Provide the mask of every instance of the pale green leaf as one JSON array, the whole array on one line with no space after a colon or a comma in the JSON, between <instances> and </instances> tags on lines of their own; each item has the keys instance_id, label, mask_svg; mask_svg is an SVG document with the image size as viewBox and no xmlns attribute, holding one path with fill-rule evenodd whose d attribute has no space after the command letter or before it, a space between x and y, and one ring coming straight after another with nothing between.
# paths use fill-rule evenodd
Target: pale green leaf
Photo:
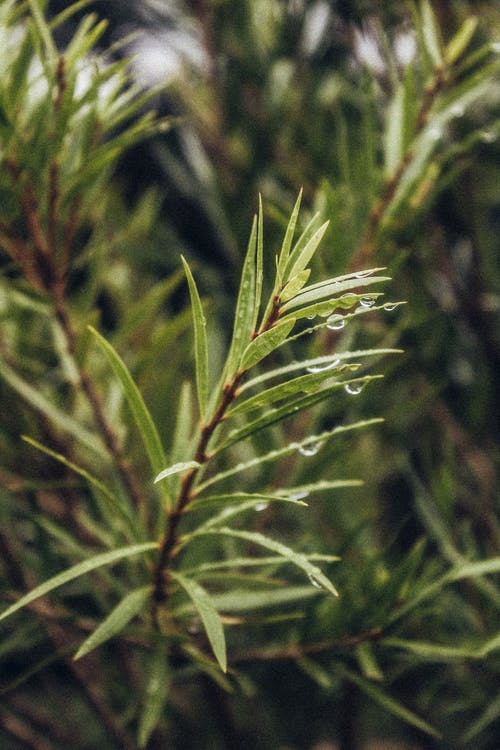
<instances>
[{"instance_id":1,"label":"pale green leaf","mask_svg":"<svg viewBox=\"0 0 500 750\"><path fill-rule=\"evenodd\" d=\"M335 480L320 480L316 482L296 486L288 488L280 488L276 490L277 494L283 496L287 495L293 497L300 498L301 496L306 497L312 493L330 491L328 490L350 487L356 487L363 486L364 482L362 480L344 479L337 479Z\"/></svg>"},{"instance_id":2,"label":"pale green leaf","mask_svg":"<svg viewBox=\"0 0 500 750\"><path fill-rule=\"evenodd\" d=\"M422 33L427 52L435 68L442 68L443 62L442 48L439 27L431 3L427 0L421 0Z\"/></svg>"},{"instance_id":3,"label":"pale green leaf","mask_svg":"<svg viewBox=\"0 0 500 750\"><path fill-rule=\"evenodd\" d=\"M448 65L453 65L463 54L469 45L478 25L478 18L474 16L467 17L457 33L452 38L446 46L445 55L445 60Z\"/></svg>"},{"instance_id":4,"label":"pale green leaf","mask_svg":"<svg viewBox=\"0 0 500 750\"><path fill-rule=\"evenodd\" d=\"M499 719L500 715L500 693L492 699L480 714L478 718L471 724L463 736L462 740L464 744L468 744L472 741L488 727L488 726Z\"/></svg>"},{"instance_id":5,"label":"pale green leaf","mask_svg":"<svg viewBox=\"0 0 500 750\"><path fill-rule=\"evenodd\" d=\"M302 669L304 673L308 676L321 687L325 689L331 689L333 682L333 678L330 672L328 671L322 666L315 661L304 655L296 660L297 666Z\"/></svg>"},{"instance_id":6,"label":"pale green leaf","mask_svg":"<svg viewBox=\"0 0 500 750\"><path fill-rule=\"evenodd\" d=\"M320 372L306 374L278 384L251 397L243 401L238 402L235 407L227 412L227 416L238 413L245 413L286 399L301 393L313 393L317 392L320 386L333 377L337 377L340 374L338 370L345 369L346 365L336 364L336 360L333 360L333 365ZM348 379L331 384L341 388L351 380Z\"/></svg>"},{"instance_id":7,"label":"pale green leaf","mask_svg":"<svg viewBox=\"0 0 500 750\"><path fill-rule=\"evenodd\" d=\"M202 421L206 413L208 390L208 347L206 331L206 321L197 287L193 276L188 264L182 255L181 258L188 282L191 302L195 340L196 379L199 409Z\"/></svg>"},{"instance_id":8,"label":"pale green leaf","mask_svg":"<svg viewBox=\"0 0 500 750\"><path fill-rule=\"evenodd\" d=\"M247 370L254 366L283 343L292 329L295 323L295 318L290 318L257 336L246 348L242 355L240 367L243 370Z\"/></svg>"},{"instance_id":9,"label":"pale green leaf","mask_svg":"<svg viewBox=\"0 0 500 750\"><path fill-rule=\"evenodd\" d=\"M55 404L44 397L40 389L36 389L19 376L7 363L0 358L0 376L33 408L48 418L55 426L71 435L84 445L101 456L106 450L100 438L86 429L70 416L66 414Z\"/></svg>"},{"instance_id":10,"label":"pale green leaf","mask_svg":"<svg viewBox=\"0 0 500 750\"><path fill-rule=\"evenodd\" d=\"M257 330L259 310L261 302L263 282L264 273L263 262L264 251L263 228L263 208L261 195L259 193L259 209L257 223L257 235L256 258L255 292L254 314L252 324L252 332Z\"/></svg>"},{"instance_id":11,"label":"pale green leaf","mask_svg":"<svg viewBox=\"0 0 500 750\"><path fill-rule=\"evenodd\" d=\"M257 532L249 532L240 530L236 530L228 527L222 527L215 529L210 529L200 532L194 532L191 538L195 538L199 534L204 535L211 534L227 536L243 540L270 550L280 555L296 566L303 570L309 578L313 586L319 587L336 596L339 595L333 585L317 566L313 565L305 555L296 552L287 546L277 541Z\"/></svg>"},{"instance_id":12,"label":"pale green leaf","mask_svg":"<svg viewBox=\"0 0 500 750\"><path fill-rule=\"evenodd\" d=\"M404 84L398 82L396 89L387 109L387 113L384 137L384 171L385 177L389 179L394 176L403 156L404 144L404 134L405 120L404 113L405 93Z\"/></svg>"},{"instance_id":13,"label":"pale green leaf","mask_svg":"<svg viewBox=\"0 0 500 750\"><path fill-rule=\"evenodd\" d=\"M289 279L293 279L296 275L302 273L314 255L329 225L328 221L321 225L307 242L300 254L295 260L290 270L288 277ZM283 299L282 295L279 296Z\"/></svg>"},{"instance_id":14,"label":"pale green leaf","mask_svg":"<svg viewBox=\"0 0 500 750\"><path fill-rule=\"evenodd\" d=\"M115 512L117 511L126 523L128 527L134 530L135 526L132 520L129 508L124 507L123 501L106 487L107 486L90 473L67 459L63 455L53 451L37 441L27 436L21 436L24 441L66 466L84 479L105 497L108 502L109 508Z\"/></svg>"},{"instance_id":15,"label":"pale green leaf","mask_svg":"<svg viewBox=\"0 0 500 750\"><path fill-rule=\"evenodd\" d=\"M347 305L348 299L344 292L378 283L390 281L390 277L374 276L367 276L358 278L354 277L345 280L333 279L306 287L296 296L282 306L283 312L293 309L300 306L310 305L326 298L335 298L338 306L342 306L340 302L342 296L346 297L345 301ZM352 293L352 304L356 303L360 295L357 293Z\"/></svg>"},{"instance_id":16,"label":"pale green leaf","mask_svg":"<svg viewBox=\"0 0 500 750\"><path fill-rule=\"evenodd\" d=\"M171 571L172 578L178 582L186 592L192 601L202 621L215 656L223 672L227 672L227 659L224 632L220 617L213 603L211 598L204 588L198 583L186 577L180 573Z\"/></svg>"},{"instance_id":17,"label":"pale green leaf","mask_svg":"<svg viewBox=\"0 0 500 750\"><path fill-rule=\"evenodd\" d=\"M142 710L139 723L138 736L138 744L140 748L145 748L152 733L160 720L167 698L171 680L171 676L168 665L168 653L165 641L161 640L156 646L149 660L147 672L147 679Z\"/></svg>"},{"instance_id":18,"label":"pale green leaf","mask_svg":"<svg viewBox=\"0 0 500 750\"><path fill-rule=\"evenodd\" d=\"M232 377L239 368L242 354L251 339L253 331L253 326L256 315L256 260L257 238L257 218L254 218L241 278L234 323L232 338L225 371L226 377Z\"/></svg>"},{"instance_id":19,"label":"pale green leaf","mask_svg":"<svg viewBox=\"0 0 500 750\"><path fill-rule=\"evenodd\" d=\"M452 660L474 659L481 658L481 650L475 647L465 646L455 646L417 641L413 641L397 638L388 637L381 640L381 644L386 647L404 650L428 661L449 663Z\"/></svg>"},{"instance_id":20,"label":"pale green leaf","mask_svg":"<svg viewBox=\"0 0 500 750\"><path fill-rule=\"evenodd\" d=\"M301 204L303 191L301 189L298 196L290 217L285 233L280 253L278 257L278 277L283 280L291 249Z\"/></svg>"},{"instance_id":21,"label":"pale green leaf","mask_svg":"<svg viewBox=\"0 0 500 750\"><path fill-rule=\"evenodd\" d=\"M296 586L279 589L275 588L259 590L239 589L219 594L213 595L212 600L219 611L233 613L251 611L262 608L277 606L282 606L291 603L303 601L316 596L321 593L320 590L312 586Z\"/></svg>"},{"instance_id":22,"label":"pale green leaf","mask_svg":"<svg viewBox=\"0 0 500 750\"><path fill-rule=\"evenodd\" d=\"M332 438L353 430L362 429L383 422L382 418L374 418L367 420L363 420L347 425L340 425L328 431L323 432L316 436L309 436L300 441L291 443L285 447L271 451L248 461L239 463L224 471L218 473L204 482L199 484L197 488L198 494L214 484L222 482L234 475L250 469L254 469L263 464L279 460L291 454L296 453L299 449L312 443L324 442Z\"/></svg>"},{"instance_id":23,"label":"pale green leaf","mask_svg":"<svg viewBox=\"0 0 500 750\"><path fill-rule=\"evenodd\" d=\"M340 352L329 355L325 355L305 360L293 362L287 365L271 370L269 370L253 378L246 381L240 388L241 393L260 384L276 377L285 376L298 371L304 372L311 368L327 368L338 361L341 364L350 360L367 357L375 357L379 358L388 354L392 354L405 353L400 349L387 348L385 349L371 349Z\"/></svg>"},{"instance_id":24,"label":"pale green leaf","mask_svg":"<svg viewBox=\"0 0 500 750\"><path fill-rule=\"evenodd\" d=\"M359 666L365 677L371 680L379 681L383 680L383 674L377 662L373 648L373 644L369 641L364 641L356 646L355 651L356 656Z\"/></svg>"},{"instance_id":25,"label":"pale green leaf","mask_svg":"<svg viewBox=\"0 0 500 750\"><path fill-rule=\"evenodd\" d=\"M283 303L293 298L304 286L309 278L311 272L310 269L305 269L292 276L280 294L280 301Z\"/></svg>"},{"instance_id":26,"label":"pale green leaf","mask_svg":"<svg viewBox=\"0 0 500 750\"><path fill-rule=\"evenodd\" d=\"M153 420L140 392L127 367L109 342L91 326L87 327L106 356L115 374L121 385L142 439L152 468L155 473L159 472L166 462L165 456L159 435Z\"/></svg>"},{"instance_id":27,"label":"pale green leaf","mask_svg":"<svg viewBox=\"0 0 500 750\"><path fill-rule=\"evenodd\" d=\"M51 578L35 588L1 613L0 614L0 621L8 617L37 599L45 595L67 583L99 568L113 564L123 559L155 550L158 546L158 542L150 542L133 545L97 555L73 566L59 574Z\"/></svg>"},{"instance_id":28,"label":"pale green leaf","mask_svg":"<svg viewBox=\"0 0 500 750\"><path fill-rule=\"evenodd\" d=\"M154 479L154 484L166 478L178 473L186 471L190 469L194 469L200 466L199 462L193 460L189 460L191 461L180 462L168 467L160 472Z\"/></svg>"},{"instance_id":29,"label":"pale green leaf","mask_svg":"<svg viewBox=\"0 0 500 750\"><path fill-rule=\"evenodd\" d=\"M183 572L191 576L204 575L204 574L227 569L236 569L244 567L254 567L269 566L273 567L289 564L289 560L280 556L262 556L258 557L237 557L226 560L204 563ZM309 561L333 563L341 560L338 556L316 553L305 555Z\"/></svg>"},{"instance_id":30,"label":"pale green leaf","mask_svg":"<svg viewBox=\"0 0 500 750\"><path fill-rule=\"evenodd\" d=\"M362 691L383 708L404 722L415 727L431 736L439 738L440 736L439 732L419 716L385 693L381 687L360 677L360 676L343 666L339 665L335 669L348 680L358 686Z\"/></svg>"},{"instance_id":31,"label":"pale green leaf","mask_svg":"<svg viewBox=\"0 0 500 750\"><path fill-rule=\"evenodd\" d=\"M307 504L298 499L296 499L289 495L275 494L235 492L225 494L206 496L196 499L190 503L187 509L189 511L209 507L216 507L220 505L229 505L234 502L239 503L252 503L255 505L263 505L274 502L287 502L298 505L306 506Z\"/></svg>"},{"instance_id":32,"label":"pale green leaf","mask_svg":"<svg viewBox=\"0 0 500 750\"><path fill-rule=\"evenodd\" d=\"M74 657L75 660L79 659L92 651L106 641L110 639L123 630L134 617L144 610L151 595L152 590L151 586L146 586L128 593L81 645Z\"/></svg>"},{"instance_id":33,"label":"pale green leaf","mask_svg":"<svg viewBox=\"0 0 500 750\"><path fill-rule=\"evenodd\" d=\"M296 415L302 411L330 397L343 386L347 384L347 380L346 383L335 383L320 390L315 392L293 398L283 405L267 412L241 428L234 430L216 447L215 452L216 453L268 427L292 416ZM352 385L355 383L362 387L371 381L382 378L382 375L372 375L353 379L349 381Z\"/></svg>"},{"instance_id":34,"label":"pale green leaf","mask_svg":"<svg viewBox=\"0 0 500 750\"><path fill-rule=\"evenodd\" d=\"M289 256L285 270L284 278L289 281L291 274L291 270L311 238L315 233L319 227L321 219L320 214L318 211L310 220L299 238L295 244Z\"/></svg>"}]
</instances>

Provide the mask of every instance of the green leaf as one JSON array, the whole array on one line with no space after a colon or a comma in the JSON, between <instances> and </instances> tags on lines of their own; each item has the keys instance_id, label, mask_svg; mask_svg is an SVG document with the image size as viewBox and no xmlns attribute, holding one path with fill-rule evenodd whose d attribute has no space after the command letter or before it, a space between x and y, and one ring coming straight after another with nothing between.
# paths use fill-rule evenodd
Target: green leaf
<instances>
[{"instance_id":1,"label":"green leaf","mask_svg":"<svg viewBox=\"0 0 500 750\"><path fill-rule=\"evenodd\" d=\"M226 647L223 627L218 612L214 606L210 596L200 584L192 580L177 572L172 571L170 576L182 586L192 601L199 614L216 658L223 672L227 672L227 664Z\"/></svg>"},{"instance_id":2,"label":"green leaf","mask_svg":"<svg viewBox=\"0 0 500 750\"><path fill-rule=\"evenodd\" d=\"M374 652L373 645L370 641L364 641L355 648L356 657L360 667L365 677L371 680L379 681L383 680L383 674L376 660Z\"/></svg>"},{"instance_id":3,"label":"green leaf","mask_svg":"<svg viewBox=\"0 0 500 750\"><path fill-rule=\"evenodd\" d=\"M290 400L285 404L272 411L269 411L241 428L232 431L221 444L216 447L214 453L217 453L238 442L245 439L251 435L283 420L298 414L302 411L328 398L345 385L347 383L336 383L316 392L294 398ZM382 375L371 375L349 380L351 384L355 383L362 386L371 381L382 378Z\"/></svg>"},{"instance_id":4,"label":"green leaf","mask_svg":"<svg viewBox=\"0 0 500 750\"><path fill-rule=\"evenodd\" d=\"M469 45L478 25L478 18L475 16L469 16L464 22L457 33L452 38L446 46L445 54L445 58L447 65L451 66L461 57Z\"/></svg>"},{"instance_id":5,"label":"green leaf","mask_svg":"<svg viewBox=\"0 0 500 750\"><path fill-rule=\"evenodd\" d=\"M244 567L251 567L270 566L274 567L289 564L289 560L280 556L262 556L258 557L236 557L226 560L204 563L183 572L192 576L203 575L215 571L227 569L236 569ZM315 553L304 555L307 559L311 561L332 563L341 560L338 556Z\"/></svg>"},{"instance_id":6,"label":"green leaf","mask_svg":"<svg viewBox=\"0 0 500 750\"><path fill-rule=\"evenodd\" d=\"M75 660L81 658L92 651L106 641L110 639L123 630L132 619L143 610L150 598L152 590L151 586L147 586L135 590L126 595L99 626L93 631L80 647L74 657Z\"/></svg>"},{"instance_id":7,"label":"green leaf","mask_svg":"<svg viewBox=\"0 0 500 750\"><path fill-rule=\"evenodd\" d=\"M339 435L341 435L352 430L361 429L383 422L382 418L374 418L367 420L363 420L350 424L337 426L331 430L323 432L316 436L309 436L298 442L294 442L280 449L274 450L262 455L248 461L239 463L224 471L218 473L204 482L199 484L197 488L198 495L208 487L221 482L237 474L250 469L254 469L259 466L266 463L278 460L298 451L301 447L306 446L312 443L323 442Z\"/></svg>"},{"instance_id":8,"label":"green leaf","mask_svg":"<svg viewBox=\"0 0 500 750\"><path fill-rule=\"evenodd\" d=\"M421 0L422 33L427 52L435 68L438 69L442 68L444 62L442 54L442 48L439 27L432 7L429 0Z\"/></svg>"},{"instance_id":9,"label":"green leaf","mask_svg":"<svg viewBox=\"0 0 500 750\"><path fill-rule=\"evenodd\" d=\"M283 303L295 297L297 294L303 287L309 278L311 272L310 269L305 269L292 276L280 294L280 301Z\"/></svg>"},{"instance_id":10,"label":"green leaf","mask_svg":"<svg viewBox=\"0 0 500 750\"><path fill-rule=\"evenodd\" d=\"M390 281L389 277L367 275L362 277L351 276L349 279L335 278L306 287L295 297L282 306L283 312L297 307L311 304L328 297L334 299L340 307L340 301L344 293L358 287L364 287L376 283ZM358 301L359 294L352 293L352 305Z\"/></svg>"},{"instance_id":11,"label":"green leaf","mask_svg":"<svg viewBox=\"0 0 500 750\"><path fill-rule=\"evenodd\" d=\"M162 480L175 474L199 467L200 466L199 462L192 460L189 461L177 463L161 471L154 479L154 484Z\"/></svg>"},{"instance_id":12,"label":"green leaf","mask_svg":"<svg viewBox=\"0 0 500 750\"><path fill-rule=\"evenodd\" d=\"M295 318L291 318L281 323L279 323L272 328L264 332L251 341L243 353L240 366L242 370L247 370L254 366L282 344L286 339L295 323Z\"/></svg>"},{"instance_id":13,"label":"green leaf","mask_svg":"<svg viewBox=\"0 0 500 750\"><path fill-rule=\"evenodd\" d=\"M188 264L182 255L181 258L188 282L191 301L195 340L196 381L200 416L203 422L206 413L208 390L208 348L206 330L206 322L199 294L192 274Z\"/></svg>"},{"instance_id":14,"label":"green leaf","mask_svg":"<svg viewBox=\"0 0 500 750\"><path fill-rule=\"evenodd\" d=\"M475 647L466 646L462 647L458 646L453 646L417 641L411 641L403 639L389 637L381 639L381 644L386 647L400 649L408 652L428 661L448 663L452 660L474 659L481 658L481 651Z\"/></svg>"},{"instance_id":15,"label":"green leaf","mask_svg":"<svg viewBox=\"0 0 500 750\"><path fill-rule=\"evenodd\" d=\"M335 669L348 680L358 686L364 693L390 713L391 713L404 722L419 729L429 735L438 738L442 735L424 720L397 701L388 695L378 686L364 679L344 666L338 665Z\"/></svg>"},{"instance_id":16,"label":"green leaf","mask_svg":"<svg viewBox=\"0 0 500 750\"><path fill-rule=\"evenodd\" d=\"M225 371L226 378L231 378L240 366L241 357L252 336L254 322L256 315L256 258L257 236L257 219L254 218L246 256L243 267L236 309L232 338Z\"/></svg>"},{"instance_id":17,"label":"green leaf","mask_svg":"<svg viewBox=\"0 0 500 750\"><path fill-rule=\"evenodd\" d=\"M361 480L343 479L338 479L334 480L320 480L316 482L296 486L288 488L278 488L277 493L282 496L287 495L294 497L304 495L305 498L312 493L328 491L332 489L336 489L350 487L356 487L363 486L364 482Z\"/></svg>"},{"instance_id":18,"label":"green leaf","mask_svg":"<svg viewBox=\"0 0 500 750\"><path fill-rule=\"evenodd\" d=\"M302 253L308 243L319 227L320 220L320 215L318 211L310 220L299 238L295 244L289 256L285 270L284 277L288 281L291 276L291 270Z\"/></svg>"},{"instance_id":19,"label":"green leaf","mask_svg":"<svg viewBox=\"0 0 500 750\"><path fill-rule=\"evenodd\" d=\"M307 242L305 246L294 262L286 279L293 279L298 274L302 273L315 253L329 225L328 221L321 225ZM283 299L282 295L279 296Z\"/></svg>"},{"instance_id":20,"label":"green leaf","mask_svg":"<svg viewBox=\"0 0 500 750\"><path fill-rule=\"evenodd\" d=\"M205 535L209 534L222 535L244 540L270 550L280 555L287 560L303 570L309 578L313 586L319 587L324 589L335 596L339 596L333 585L317 566L313 565L305 555L296 552L280 542L277 541L257 532L250 532L237 530L226 527L221 528L211 529L201 532L195 531L191 538L194 538L199 535Z\"/></svg>"},{"instance_id":21,"label":"green leaf","mask_svg":"<svg viewBox=\"0 0 500 750\"><path fill-rule=\"evenodd\" d=\"M234 502L241 503L252 503L255 505L265 504L273 502L287 502L298 505L307 506L307 504L298 499L293 498L291 495L274 494L235 492L225 494L206 496L196 499L189 504L187 510L192 511L200 508L213 507L220 505L229 505Z\"/></svg>"},{"instance_id":22,"label":"green leaf","mask_svg":"<svg viewBox=\"0 0 500 750\"><path fill-rule=\"evenodd\" d=\"M89 448L95 453L102 455L106 450L100 438L83 427L75 420L59 409L57 405L46 399L38 388L36 389L24 380L0 358L0 376L33 408L45 416L57 427L73 436L84 445Z\"/></svg>"},{"instance_id":23,"label":"green leaf","mask_svg":"<svg viewBox=\"0 0 500 750\"><path fill-rule=\"evenodd\" d=\"M35 588L1 613L0 614L0 622L8 617L37 599L47 594L63 585L92 571L102 567L107 566L126 558L152 551L158 548L158 542L150 542L133 545L97 555L73 566L59 574L51 578Z\"/></svg>"},{"instance_id":24,"label":"green leaf","mask_svg":"<svg viewBox=\"0 0 500 750\"><path fill-rule=\"evenodd\" d=\"M225 593L217 594L212 596L212 600L218 610L231 613L251 611L262 608L277 606L282 606L291 603L308 599L321 594L320 590L310 586L296 586L279 589L274 588L258 590L238 589Z\"/></svg>"},{"instance_id":25,"label":"green leaf","mask_svg":"<svg viewBox=\"0 0 500 750\"><path fill-rule=\"evenodd\" d=\"M55 72L55 66L57 58L57 50L48 25L45 19L40 6L39 0L28 0L28 1L36 28L44 44L48 59L52 67L52 72Z\"/></svg>"},{"instance_id":26,"label":"green leaf","mask_svg":"<svg viewBox=\"0 0 500 750\"><path fill-rule=\"evenodd\" d=\"M114 512L118 511L120 515L130 529L136 530L130 512L130 508L125 507L122 500L107 488L105 484L100 481L87 471L70 461L61 454L53 451L37 441L27 436L21 436L24 441L61 463L79 475L84 479L107 499L109 508Z\"/></svg>"},{"instance_id":27,"label":"green leaf","mask_svg":"<svg viewBox=\"0 0 500 750\"><path fill-rule=\"evenodd\" d=\"M162 639L157 645L148 663L147 676L148 676L138 731L138 743L140 748L145 748L152 733L159 722L167 699L171 678L168 666L168 655L166 642Z\"/></svg>"},{"instance_id":28,"label":"green leaf","mask_svg":"<svg viewBox=\"0 0 500 750\"><path fill-rule=\"evenodd\" d=\"M256 268L255 283L255 295L254 312L252 324L252 331L257 331L258 318L261 301L262 293L264 271L263 266L263 256L264 252L263 243L263 208L261 195L259 193L259 210L257 224Z\"/></svg>"},{"instance_id":29,"label":"green leaf","mask_svg":"<svg viewBox=\"0 0 500 750\"><path fill-rule=\"evenodd\" d=\"M297 198L288 223L280 252L278 258L278 279L284 279L285 270L287 265L290 253L301 204L303 192L301 189Z\"/></svg>"},{"instance_id":30,"label":"green leaf","mask_svg":"<svg viewBox=\"0 0 500 750\"><path fill-rule=\"evenodd\" d=\"M404 146L404 135L405 119L404 115L405 89L403 83L398 82L397 86L392 99L387 109L384 144L385 166L384 171L385 177L389 179L394 176L403 156Z\"/></svg>"},{"instance_id":31,"label":"green leaf","mask_svg":"<svg viewBox=\"0 0 500 750\"><path fill-rule=\"evenodd\" d=\"M138 388L125 364L108 341L97 332L92 326L88 326L88 330L92 334L106 356L113 370L121 385L145 447L153 472L158 473L165 464L166 460L160 438L154 422Z\"/></svg>"},{"instance_id":32,"label":"green leaf","mask_svg":"<svg viewBox=\"0 0 500 750\"><path fill-rule=\"evenodd\" d=\"M315 393L323 383L333 377L337 378L339 374L338 370L347 367L344 365L336 364L338 360L332 360L324 370L320 372L306 374L278 384L251 397L243 401L237 403L235 407L227 412L227 417L237 413L245 413L286 399L299 393ZM344 380L331 384L340 388L344 387L351 380Z\"/></svg>"},{"instance_id":33,"label":"green leaf","mask_svg":"<svg viewBox=\"0 0 500 750\"><path fill-rule=\"evenodd\" d=\"M247 380L240 388L241 393L266 381L273 378L291 374L299 370L303 372L311 368L325 368L338 361L340 364L349 360L367 357L380 357L390 354L405 353L400 349L388 349L370 349L341 352L300 361L293 362L289 364L263 373L252 379Z\"/></svg>"}]
</instances>

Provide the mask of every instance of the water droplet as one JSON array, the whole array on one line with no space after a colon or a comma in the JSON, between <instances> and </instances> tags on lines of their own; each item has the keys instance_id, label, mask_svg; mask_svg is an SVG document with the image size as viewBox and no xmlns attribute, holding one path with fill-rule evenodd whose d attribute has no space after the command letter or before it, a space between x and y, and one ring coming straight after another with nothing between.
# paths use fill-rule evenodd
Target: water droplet
<instances>
[{"instance_id":1,"label":"water droplet","mask_svg":"<svg viewBox=\"0 0 500 750\"><path fill-rule=\"evenodd\" d=\"M340 359L337 358L333 360L325 363L319 363L311 366L307 368L307 372L312 373L318 373L326 371L332 369L336 367L340 364Z\"/></svg>"},{"instance_id":2,"label":"water droplet","mask_svg":"<svg viewBox=\"0 0 500 750\"><path fill-rule=\"evenodd\" d=\"M323 441L318 441L316 442L312 442L305 444L299 445L298 450L302 455L306 457L310 457L316 455L323 445Z\"/></svg>"},{"instance_id":3,"label":"water droplet","mask_svg":"<svg viewBox=\"0 0 500 750\"><path fill-rule=\"evenodd\" d=\"M453 105L450 110L450 114L454 117L460 117L464 116L465 112L465 107L461 104L456 103L458 104Z\"/></svg>"},{"instance_id":4,"label":"water droplet","mask_svg":"<svg viewBox=\"0 0 500 750\"><path fill-rule=\"evenodd\" d=\"M308 315L307 318L309 320L315 320L313 319L317 316L314 314L310 315Z\"/></svg>"},{"instance_id":5,"label":"water droplet","mask_svg":"<svg viewBox=\"0 0 500 750\"><path fill-rule=\"evenodd\" d=\"M345 327L346 322L343 316L339 315L332 315L327 321L326 327L331 330L340 330Z\"/></svg>"},{"instance_id":6,"label":"water droplet","mask_svg":"<svg viewBox=\"0 0 500 750\"><path fill-rule=\"evenodd\" d=\"M344 387L345 390L348 394L353 395L359 395L363 389L364 383L354 382L352 383L347 383Z\"/></svg>"},{"instance_id":7,"label":"water droplet","mask_svg":"<svg viewBox=\"0 0 500 750\"><path fill-rule=\"evenodd\" d=\"M369 308L373 306L375 304L376 300L375 298L369 297L364 297L359 300L361 306L365 308Z\"/></svg>"},{"instance_id":8,"label":"water droplet","mask_svg":"<svg viewBox=\"0 0 500 750\"><path fill-rule=\"evenodd\" d=\"M261 502L255 505L255 511L257 512L261 512L265 510L269 507L269 503L267 502Z\"/></svg>"},{"instance_id":9,"label":"water droplet","mask_svg":"<svg viewBox=\"0 0 500 750\"><path fill-rule=\"evenodd\" d=\"M295 501L304 499L308 497L310 493L307 491L297 491L297 492L289 494L288 496L290 500L295 500Z\"/></svg>"},{"instance_id":10,"label":"water droplet","mask_svg":"<svg viewBox=\"0 0 500 750\"><path fill-rule=\"evenodd\" d=\"M493 52L500 53L500 42L495 42L491 44L491 49Z\"/></svg>"},{"instance_id":11,"label":"water droplet","mask_svg":"<svg viewBox=\"0 0 500 750\"><path fill-rule=\"evenodd\" d=\"M318 589L322 589L323 587L313 574L312 573L308 575L310 582L314 587Z\"/></svg>"},{"instance_id":12,"label":"water droplet","mask_svg":"<svg viewBox=\"0 0 500 750\"><path fill-rule=\"evenodd\" d=\"M354 275L355 278L364 278L370 275L373 272L370 270L365 270L357 272Z\"/></svg>"},{"instance_id":13,"label":"water droplet","mask_svg":"<svg viewBox=\"0 0 500 750\"><path fill-rule=\"evenodd\" d=\"M388 302L383 305L383 309L389 312L394 311L397 305L395 304L397 303Z\"/></svg>"},{"instance_id":14,"label":"water droplet","mask_svg":"<svg viewBox=\"0 0 500 750\"><path fill-rule=\"evenodd\" d=\"M487 143L493 143L498 139L498 135L496 132L492 131L482 131L480 135L480 138L482 142Z\"/></svg>"}]
</instances>

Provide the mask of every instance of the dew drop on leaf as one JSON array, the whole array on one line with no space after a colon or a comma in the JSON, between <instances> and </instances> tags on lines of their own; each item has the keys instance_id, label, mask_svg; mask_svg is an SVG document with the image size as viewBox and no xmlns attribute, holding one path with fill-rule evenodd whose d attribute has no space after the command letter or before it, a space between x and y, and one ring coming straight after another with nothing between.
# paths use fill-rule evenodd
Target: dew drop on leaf
<instances>
[{"instance_id":1,"label":"dew drop on leaf","mask_svg":"<svg viewBox=\"0 0 500 750\"><path fill-rule=\"evenodd\" d=\"M344 387L345 390L348 394L353 395L358 395L361 393L364 384L360 383L347 383Z\"/></svg>"},{"instance_id":2,"label":"dew drop on leaf","mask_svg":"<svg viewBox=\"0 0 500 750\"><path fill-rule=\"evenodd\" d=\"M299 445L298 450L303 456L310 457L316 455L323 445L323 441L318 441L316 442L308 443L304 445Z\"/></svg>"},{"instance_id":3,"label":"dew drop on leaf","mask_svg":"<svg viewBox=\"0 0 500 750\"><path fill-rule=\"evenodd\" d=\"M323 587L315 577L312 573L308 575L310 582L314 587L318 589L322 589Z\"/></svg>"},{"instance_id":4,"label":"dew drop on leaf","mask_svg":"<svg viewBox=\"0 0 500 750\"><path fill-rule=\"evenodd\" d=\"M354 275L355 278L364 278L370 275L372 271L368 270L364 270L362 271L356 272Z\"/></svg>"},{"instance_id":5,"label":"dew drop on leaf","mask_svg":"<svg viewBox=\"0 0 500 750\"><path fill-rule=\"evenodd\" d=\"M365 308L369 308L373 306L375 303L375 298L369 297L364 297L360 299L360 305Z\"/></svg>"},{"instance_id":6,"label":"dew drop on leaf","mask_svg":"<svg viewBox=\"0 0 500 750\"><path fill-rule=\"evenodd\" d=\"M383 305L383 309L389 312L394 311L397 305L395 304L397 303L386 303Z\"/></svg>"},{"instance_id":7,"label":"dew drop on leaf","mask_svg":"<svg viewBox=\"0 0 500 750\"><path fill-rule=\"evenodd\" d=\"M326 327L331 330L340 330L345 327L346 322L344 318L340 315L335 315L328 318L327 322Z\"/></svg>"},{"instance_id":8,"label":"dew drop on leaf","mask_svg":"<svg viewBox=\"0 0 500 750\"><path fill-rule=\"evenodd\" d=\"M334 368L340 364L340 359L331 360L333 361L318 364L307 367L307 372L312 373L318 373L326 371Z\"/></svg>"},{"instance_id":9,"label":"dew drop on leaf","mask_svg":"<svg viewBox=\"0 0 500 750\"><path fill-rule=\"evenodd\" d=\"M269 503L265 502L261 502L255 505L255 511L257 512L261 512L265 510L269 507Z\"/></svg>"}]
</instances>

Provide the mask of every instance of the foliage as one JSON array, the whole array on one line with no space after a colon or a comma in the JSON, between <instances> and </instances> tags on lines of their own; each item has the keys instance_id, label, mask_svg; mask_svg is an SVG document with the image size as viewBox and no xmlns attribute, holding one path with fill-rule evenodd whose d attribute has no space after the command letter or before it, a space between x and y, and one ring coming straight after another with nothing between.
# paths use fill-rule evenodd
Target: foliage
<instances>
[{"instance_id":1,"label":"foliage","mask_svg":"<svg viewBox=\"0 0 500 750\"><path fill-rule=\"evenodd\" d=\"M0 362L2 468L0 550L2 562L2 747L23 747L307 747L327 737L352 750L377 734L381 716L389 736L417 737L427 747L494 748L500 710L492 689L498 678L498 543L493 476L499 453L490 413L498 413L493 379L499 348L488 300L497 274L487 232L478 230L468 245L466 217L458 235L440 221L438 210L472 170L471 157L495 146L499 58L474 16L466 16L446 40L431 2L423 0L412 14L414 56L402 61L394 51L408 27L391 26L387 35L374 18L353 32L356 56L340 41L339 67L332 68L327 30L347 28L325 3L190 3L191 22L198 22L211 65L171 84L168 96L187 118L157 117L149 104L164 105L162 86L143 91L122 54L131 40L109 47L106 25L81 2L59 9L38 1L7 0L0 8L0 244L2 248ZM225 259L227 275L196 245L194 227L180 239L182 217L173 212L165 227L160 189L150 185L133 204L127 203L123 164L152 148L167 180L208 221L205 235ZM242 225L252 220L248 197L261 189L267 200L259 202L242 265L234 312L221 291L231 289ZM455 373L479 350L476 382L482 397L469 393ZM61 705L70 706L71 720L61 722ZM199 147L175 152L182 139ZM322 12L325 32L313 36ZM305 185L292 209L290 195Z\"/></svg>"}]
</instances>

